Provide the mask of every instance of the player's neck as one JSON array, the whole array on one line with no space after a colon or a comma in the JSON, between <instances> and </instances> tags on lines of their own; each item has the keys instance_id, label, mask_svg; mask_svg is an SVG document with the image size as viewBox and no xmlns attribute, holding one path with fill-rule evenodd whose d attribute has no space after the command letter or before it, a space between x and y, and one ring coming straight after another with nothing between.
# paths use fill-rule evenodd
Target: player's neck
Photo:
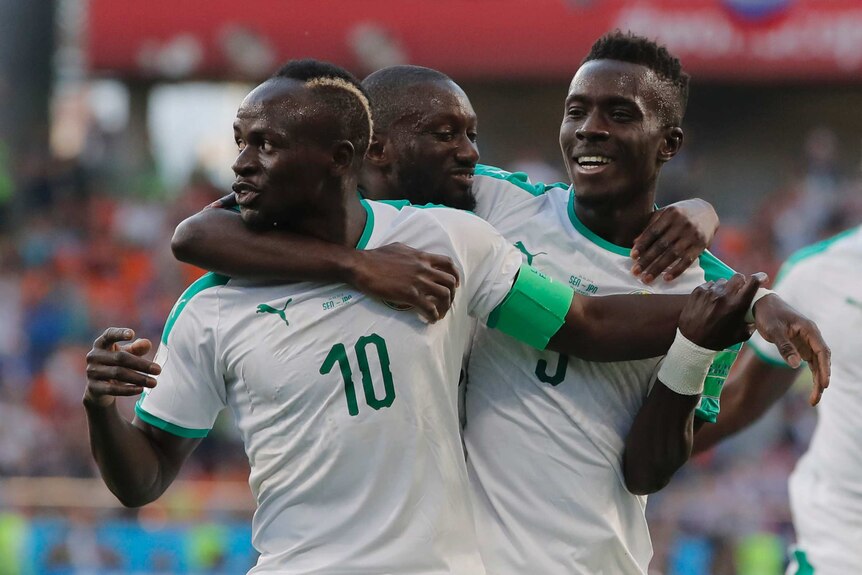
<instances>
[{"instance_id":1,"label":"player's neck","mask_svg":"<svg viewBox=\"0 0 862 575\"><path fill-rule=\"evenodd\" d=\"M364 168L360 178L360 184L362 191L364 197L373 200L394 200L405 199L403 192L394 188L390 183L385 174L378 170L366 168Z\"/></svg>"},{"instance_id":2,"label":"player's neck","mask_svg":"<svg viewBox=\"0 0 862 575\"><path fill-rule=\"evenodd\" d=\"M633 246L634 241L646 227L654 209L654 192L640 195L634 197L630 196L605 202L579 202L575 200L574 207L577 218L591 231L603 239L616 245L629 248Z\"/></svg>"},{"instance_id":3,"label":"player's neck","mask_svg":"<svg viewBox=\"0 0 862 575\"><path fill-rule=\"evenodd\" d=\"M357 183L355 179L345 183L339 191L333 191L333 196L341 193L341 202L334 202L313 213L305 213L302 221L291 227L291 231L310 236L329 242L351 247L356 246L365 228L367 213L361 202L361 198L357 192Z\"/></svg>"}]
</instances>

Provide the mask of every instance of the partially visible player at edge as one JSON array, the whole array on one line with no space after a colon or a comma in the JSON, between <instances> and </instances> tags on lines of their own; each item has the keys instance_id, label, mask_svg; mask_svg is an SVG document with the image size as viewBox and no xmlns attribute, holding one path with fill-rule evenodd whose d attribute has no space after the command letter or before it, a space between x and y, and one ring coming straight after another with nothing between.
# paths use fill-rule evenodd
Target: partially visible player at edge
<instances>
[{"instance_id":1,"label":"partially visible player at edge","mask_svg":"<svg viewBox=\"0 0 862 575\"><path fill-rule=\"evenodd\" d=\"M789 479L789 495L797 542L792 552L788 575L841 575L858 572L862 563L862 530L859 525L862 509L862 406L862 242L862 227L856 227L832 238L802 249L787 260L776 278L775 291L818 323L832 347L832 374L830 390L819 404L817 423L809 448L797 464ZM797 378L799 370L789 369L780 360L773 349L759 338L754 338L728 379L725 394L725 405L716 424L698 435L695 442L695 452L708 449L723 439L747 427L783 396ZM820 398L814 393L809 400L814 403Z\"/></svg>"},{"instance_id":2,"label":"partially visible player at edge","mask_svg":"<svg viewBox=\"0 0 862 575\"><path fill-rule=\"evenodd\" d=\"M251 282L210 274L194 283L180 298L167 321L155 365L138 357L150 344L141 339L124 348L116 344L132 337L131 330L110 328L97 340L88 358L88 381L84 399L93 454L108 488L126 505L141 505L159 498L224 407L231 407L251 463L250 485L258 504L253 523L253 543L262 555L251 573L312 574L340 572L478 575L484 572L476 541L459 430L455 384L469 332L468 313L539 346L594 355L628 342L636 354L650 355L672 339L677 318L719 317L699 335L706 340L739 341L750 333L741 318L761 280L754 278L705 287L692 298L661 298L635 318L639 297L583 298L521 263L521 254L486 223L467 212L442 208L422 209L361 200L356 192L359 170L370 136L370 112L360 86L347 72L322 62L293 62L253 90L241 104L233 127L239 150L234 166L242 220L251 228L284 227L337 244L363 249L398 241L450 258L463 277L449 314L432 325L340 284ZM132 423L119 416L114 397L143 392ZM683 370L679 382L703 376ZM679 368L693 363L681 356Z\"/></svg>"}]
</instances>

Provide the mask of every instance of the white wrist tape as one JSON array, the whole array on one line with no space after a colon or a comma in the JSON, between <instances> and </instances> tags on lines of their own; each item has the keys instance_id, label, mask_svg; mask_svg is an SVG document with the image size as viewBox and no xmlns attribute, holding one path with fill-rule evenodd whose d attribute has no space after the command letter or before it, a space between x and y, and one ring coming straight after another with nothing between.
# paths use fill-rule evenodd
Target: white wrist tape
<instances>
[{"instance_id":1,"label":"white wrist tape","mask_svg":"<svg viewBox=\"0 0 862 575\"><path fill-rule=\"evenodd\" d=\"M681 395L694 395L702 393L704 386L704 382L717 351L704 348L690 341L677 329L675 338L659 370L657 377L667 388Z\"/></svg>"},{"instance_id":2,"label":"white wrist tape","mask_svg":"<svg viewBox=\"0 0 862 575\"><path fill-rule=\"evenodd\" d=\"M774 293L773 291L765 288L758 288L758 289L753 298L744 318L745 323L755 323L754 306L757 301L763 297Z\"/></svg>"}]
</instances>

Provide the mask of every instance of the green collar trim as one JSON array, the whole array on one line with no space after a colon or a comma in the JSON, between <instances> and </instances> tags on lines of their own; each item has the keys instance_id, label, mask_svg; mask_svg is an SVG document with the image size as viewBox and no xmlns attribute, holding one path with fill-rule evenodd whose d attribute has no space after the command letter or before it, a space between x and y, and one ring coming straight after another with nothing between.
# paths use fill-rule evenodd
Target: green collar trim
<instances>
[{"instance_id":1,"label":"green collar trim","mask_svg":"<svg viewBox=\"0 0 862 575\"><path fill-rule=\"evenodd\" d=\"M361 203L367 214L364 230L356 246L356 249L361 250L365 249L372 234L374 226L374 212L367 200L363 199L362 198Z\"/></svg>"},{"instance_id":2,"label":"green collar trim","mask_svg":"<svg viewBox=\"0 0 862 575\"><path fill-rule=\"evenodd\" d=\"M631 249L614 244L600 237L592 231L577 218L574 207L575 196L573 186L570 190L570 196L568 204L568 212L569 218L574 228L582 235L593 243L606 250L619 255L630 257L631 253Z\"/></svg>"}]
</instances>

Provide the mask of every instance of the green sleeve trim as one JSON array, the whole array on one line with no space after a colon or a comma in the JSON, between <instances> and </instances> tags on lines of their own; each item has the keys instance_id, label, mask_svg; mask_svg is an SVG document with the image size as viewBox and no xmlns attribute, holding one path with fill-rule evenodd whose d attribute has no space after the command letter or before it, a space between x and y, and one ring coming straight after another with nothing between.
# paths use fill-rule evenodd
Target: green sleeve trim
<instances>
[{"instance_id":1,"label":"green sleeve trim","mask_svg":"<svg viewBox=\"0 0 862 575\"><path fill-rule=\"evenodd\" d=\"M208 429L191 429L182 427L163 420L145 411L141 406L142 399L135 404L135 412L139 419L152 426L161 429L174 435L186 438L202 438L207 436L210 430Z\"/></svg>"},{"instance_id":2,"label":"green sleeve trim","mask_svg":"<svg viewBox=\"0 0 862 575\"><path fill-rule=\"evenodd\" d=\"M238 213L242 213L239 205L235 204L234 205L223 208L224 209Z\"/></svg>"},{"instance_id":3,"label":"green sleeve trim","mask_svg":"<svg viewBox=\"0 0 862 575\"><path fill-rule=\"evenodd\" d=\"M523 172L509 172L493 166L478 164L474 170L474 175L491 177L500 180L506 181L535 196L539 196L554 188L561 188L565 189L569 187L567 184L561 183L547 184L530 182L528 175Z\"/></svg>"},{"instance_id":4,"label":"green sleeve trim","mask_svg":"<svg viewBox=\"0 0 862 575\"><path fill-rule=\"evenodd\" d=\"M728 279L736 273L735 271L713 255L713 254L706 249L699 257L699 263L704 272L705 277L705 281L713 281L719 279Z\"/></svg>"},{"instance_id":5,"label":"green sleeve trim","mask_svg":"<svg viewBox=\"0 0 862 575\"><path fill-rule=\"evenodd\" d=\"M701 395L701 399L695 410L695 417L714 424L720 411L720 395L724 384L730 371L738 356L742 344L737 344L717 353L711 364L704 382L704 389Z\"/></svg>"},{"instance_id":6,"label":"green sleeve trim","mask_svg":"<svg viewBox=\"0 0 862 575\"><path fill-rule=\"evenodd\" d=\"M801 262L813 256L821 253L829 249L832 245L848 236L861 231L862 226L858 226L842 232L829 238L800 249L790 256L781 267L775 279L773 285L777 285L780 280L789 273L791 269Z\"/></svg>"},{"instance_id":7,"label":"green sleeve trim","mask_svg":"<svg viewBox=\"0 0 862 575\"><path fill-rule=\"evenodd\" d=\"M524 343L542 351L564 323L574 295L573 291L564 284L556 282L546 275L526 264L522 264L517 277L511 289L502 302L493 310L488 319L487 325L515 338Z\"/></svg>"},{"instance_id":8,"label":"green sleeve trim","mask_svg":"<svg viewBox=\"0 0 862 575\"><path fill-rule=\"evenodd\" d=\"M782 360L777 360L760 350L757 346L753 345L748 345L749 349L751 349L756 356L762 361L767 364L776 367L782 367L788 369L793 369L787 363ZM769 345L774 345L770 343Z\"/></svg>"},{"instance_id":9,"label":"green sleeve trim","mask_svg":"<svg viewBox=\"0 0 862 575\"><path fill-rule=\"evenodd\" d=\"M169 315L164 328L161 340L162 344L167 343L169 335L173 328L178 318L188 303L194 296L203 291L210 288L225 285L230 279L230 277L210 272L204 275L189 286L183 293L172 309Z\"/></svg>"},{"instance_id":10,"label":"green sleeve trim","mask_svg":"<svg viewBox=\"0 0 862 575\"><path fill-rule=\"evenodd\" d=\"M574 189L571 189L568 205L568 216L573 226L581 235L594 244L612 253L627 257L631 257L631 249L614 244L597 235L578 219L575 210L575 196Z\"/></svg>"},{"instance_id":11,"label":"green sleeve trim","mask_svg":"<svg viewBox=\"0 0 862 575\"><path fill-rule=\"evenodd\" d=\"M356 246L356 249L361 250L365 249L372 234L374 226L374 212L367 200L363 199L362 198L361 203L366 212L367 216L363 232Z\"/></svg>"}]
</instances>

